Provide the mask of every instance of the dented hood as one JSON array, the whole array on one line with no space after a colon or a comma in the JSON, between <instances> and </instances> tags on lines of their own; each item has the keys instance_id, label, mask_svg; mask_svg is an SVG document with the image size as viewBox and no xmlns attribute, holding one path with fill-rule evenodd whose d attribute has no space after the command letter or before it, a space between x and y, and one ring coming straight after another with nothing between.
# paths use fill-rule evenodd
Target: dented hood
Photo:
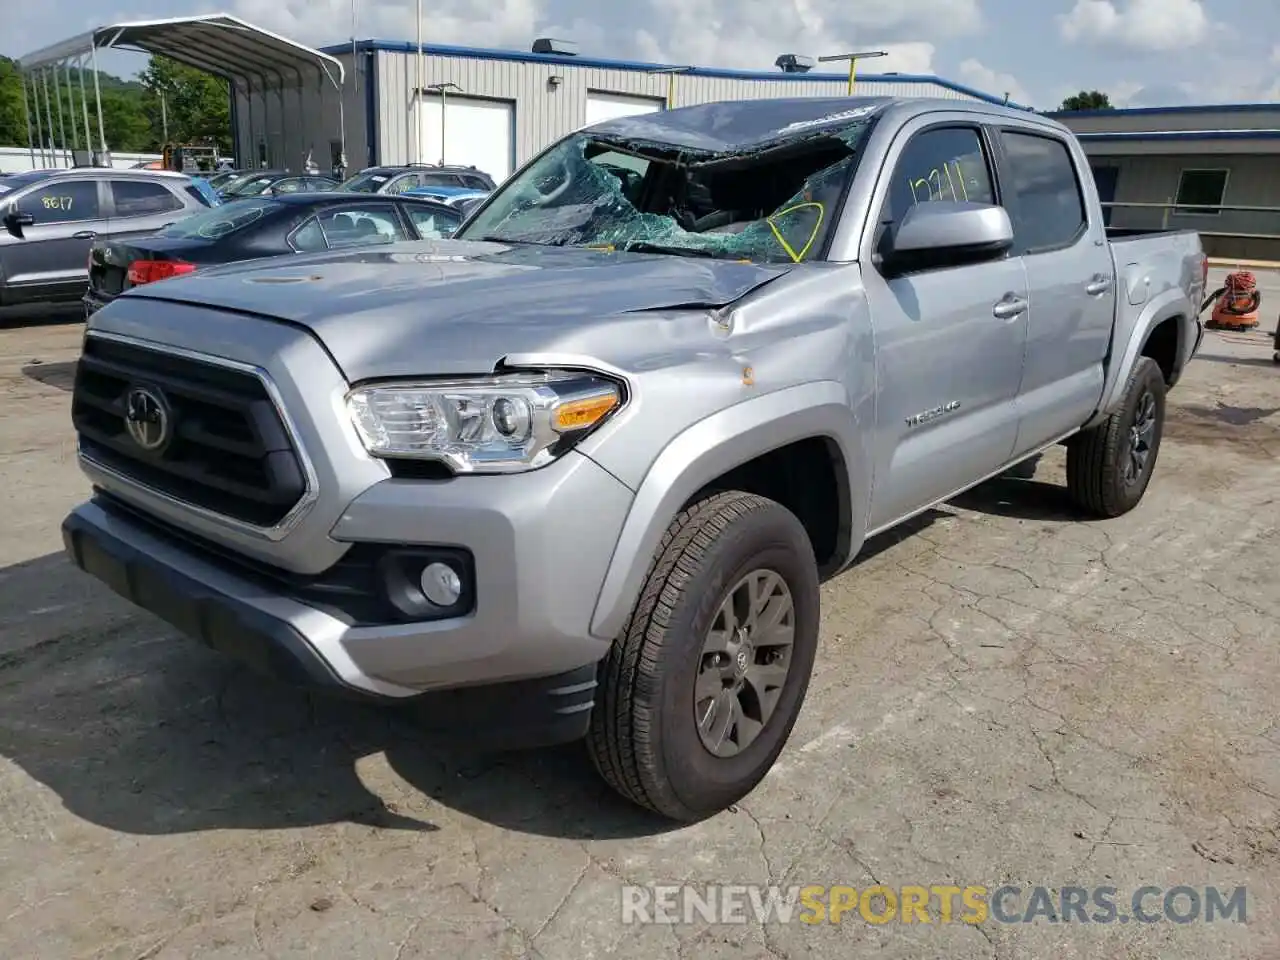
<instances>
[{"instance_id":1,"label":"dented hood","mask_svg":"<svg viewBox=\"0 0 1280 960\"><path fill-rule=\"evenodd\" d=\"M230 265L134 289L119 299L122 307L132 297L177 301L260 315L307 327L323 342L350 381L385 377L487 373L509 353L553 351L608 357L608 345L646 325L630 322L664 309L723 307L792 269L789 265L755 264L734 261L573 248L463 241L427 241L340 253L278 258Z\"/></svg>"}]
</instances>

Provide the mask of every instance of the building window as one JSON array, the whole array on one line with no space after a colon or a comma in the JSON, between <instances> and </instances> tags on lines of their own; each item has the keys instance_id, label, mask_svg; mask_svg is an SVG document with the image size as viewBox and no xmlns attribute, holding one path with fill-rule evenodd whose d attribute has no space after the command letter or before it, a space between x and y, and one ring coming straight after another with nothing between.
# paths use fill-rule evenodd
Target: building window
<instances>
[{"instance_id":1,"label":"building window","mask_svg":"<svg viewBox=\"0 0 1280 960\"><path fill-rule=\"evenodd\" d=\"M1180 215L1216 215L1220 212L1218 208L1223 202L1228 176L1228 169L1184 169L1181 173L1176 199L1176 206L1174 213Z\"/></svg>"}]
</instances>

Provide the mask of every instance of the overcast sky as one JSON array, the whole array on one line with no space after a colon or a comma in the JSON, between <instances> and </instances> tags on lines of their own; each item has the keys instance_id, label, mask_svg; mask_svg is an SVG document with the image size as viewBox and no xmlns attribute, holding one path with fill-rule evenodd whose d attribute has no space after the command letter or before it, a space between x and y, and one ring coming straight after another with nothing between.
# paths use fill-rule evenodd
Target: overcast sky
<instances>
[{"instance_id":1,"label":"overcast sky","mask_svg":"<svg viewBox=\"0 0 1280 960\"><path fill-rule=\"evenodd\" d=\"M1106 90L1117 104L1139 106L1211 102L1280 100L1280 2L1276 0L425 0L424 41L526 49L534 37L549 35L577 41L583 55L771 70L779 52L818 54L870 48L890 50L890 56L864 68L935 74L1042 109L1055 108L1064 96L1083 88ZM124 0L4 0L22 7L22 17L5 17L0 52L15 57L102 23L224 11L314 46L342 42L352 36L352 0ZM357 36L413 40L415 0L358 0ZM137 57L104 60L102 68L128 74L141 68Z\"/></svg>"}]
</instances>

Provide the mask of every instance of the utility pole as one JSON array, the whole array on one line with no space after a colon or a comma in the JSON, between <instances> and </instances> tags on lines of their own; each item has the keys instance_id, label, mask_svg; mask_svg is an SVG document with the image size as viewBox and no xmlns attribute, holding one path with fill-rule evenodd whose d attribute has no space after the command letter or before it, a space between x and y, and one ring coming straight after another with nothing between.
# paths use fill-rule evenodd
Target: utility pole
<instances>
[{"instance_id":1,"label":"utility pole","mask_svg":"<svg viewBox=\"0 0 1280 960\"><path fill-rule=\"evenodd\" d=\"M415 141L413 154L415 162L422 163L422 127L421 122L422 96L424 85L423 41L423 21L422 0L417 0L416 20L417 24L417 47L415 96L413 104L414 114L414 135Z\"/></svg>"},{"instance_id":2,"label":"utility pole","mask_svg":"<svg viewBox=\"0 0 1280 960\"><path fill-rule=\"evenodd\" d=\"M352 55L353 93L358 94L359 88L358 82L359 72L357 61L357 46L356 42L357 30L357 6L358 0L351 0L351 33Z\"/></svg>"}]
</instances>

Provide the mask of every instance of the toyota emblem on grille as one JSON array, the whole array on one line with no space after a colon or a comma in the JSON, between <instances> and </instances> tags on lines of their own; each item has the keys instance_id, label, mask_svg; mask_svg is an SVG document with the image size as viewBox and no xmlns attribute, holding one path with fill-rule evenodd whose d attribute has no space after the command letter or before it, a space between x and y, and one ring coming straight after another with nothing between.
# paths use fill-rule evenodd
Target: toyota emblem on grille
<instances>
[{"instance_id":1,"label":"toyota emblem on grille","mask_svg":"<svg viewBox=\"0 0 1280 960\"><path fill-rule=\"evenodd\" d=\"M156 452L165 446L170 439L171 421L167 405L162 395L153 389L137 386L131 388L126 395L126 426L129 436L138 447L147 452Z\"/></svg>"}]
</instances>

